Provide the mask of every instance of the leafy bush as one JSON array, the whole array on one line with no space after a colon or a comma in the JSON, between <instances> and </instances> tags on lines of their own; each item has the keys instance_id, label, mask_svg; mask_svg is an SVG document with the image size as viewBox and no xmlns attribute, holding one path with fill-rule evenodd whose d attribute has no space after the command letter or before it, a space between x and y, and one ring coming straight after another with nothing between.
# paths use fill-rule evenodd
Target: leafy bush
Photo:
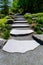
<instances>
[{"instance_id":1,"label":"leafy bush","mask_svg":"<svg viewBox=\"0 0 43 65\"><path fill-rule=\"evenodd\" d=\"M28 23L31 24L32 24L33 20L32 22L32 19L28 19Z\"/></svg>"},{"instance_id":2,"label":"leafy bush","mask_svg":"<svg viewBox=\"0 0 43 65\"><path fill-rule=\"evenodd\" d=\"M0 24L4 24L9 20L7 19L11 19L11 17L10 16L7 16L1 19L0 20Z\"/></svg>"},{"instance_id":3,"label":"leafy bush","mask_svg":"<svg viewBox=\"0 0 43 65\"><path fill-rule=\"evenodd\" d=\"M0 14L0 19L4 17L4 15L2 14Z\"/></svg>"},{"instance_id":4,"label":"leafy bush","mask_svg":"<svg viewBox=\"0 0 43 65\"><path fill-rule=\"evenodd\" d=\"M40 27L39 26L35 26L34 29L36 31L40 30Z\"/></svg>"},{"instance_id":5,"label":"leafy bush","mask_svg":"<svg viewBox=\"0 0 43 65\"><path fill-rule=\"evenodd\" d=\"M39 24L43 24L43 16L41 17L40 17L35 21Z\"/></svg>"},{"instance_id":6,"label":"leafy bush","mask_svg":"<svg viewBox=\"0 0 43 65\"><path fill-rule=\"evenodd\" d=\"M11 26L9 24L5 24L5 28L8 30L11 30Z\"/></svg>"},{"instance_id":7,"label":"leafy bush","mask_svg":"<svg viewBox=\"0 0 43 65\"><path fill-rule=\"evenodd\" d=\"M1 19L0 20L0 24L3 24L7 22L7 19L5 18Z\"/></svg>"},{"instance_id":8,"label":"leafy bush","mask_svg":"<svg viewBox=\"0 0 43 65\"><path fill-rule=\"evenodd\" d=\"M1 24L0 27L0 31L4 32L6 30L10 30L11 28L12 27L8 24Z\"/></svg>"},{"instance_id":9,"label":"leafy bush","mask_svg":"<svg viewBox=\"0 0 43 65\"><path fill-rule=\"evenodd\" d=\"M41 30L37 30L36 33L39 34L43 34L43 32Z\"/></svg>"},{"instance_id":10,"label":"leafy bush","mask_svg":"<svg viewBox=\"0 0 43 65\"><path fill-rule=\"evenodd\" d=\"M38 25L34 27L35 32L38 34L43 34L43 33L40 29L40 25Z\"/></svg>"},{"instance_id":11,"label":"leafy bush","mask_svg":"<svg viewBox=\"0 0 43 65\"><path fill-rule=\"evenodd\" d=\"M5 19L11 19L11 17L10 16L6 16Z\"/></svg>"},{"instance_id":12,"label":"leafy bush","mask_svg":"<svg viewBox=\"0 0 43 65\"><path fill-rule=\"evenodd\" d=\"M23 13L29 12L32 13L43 12L43 1L41 0L36 0L38 1L34 0L13 0L12 9L15 13L16 12L21 8L23 9Z\"/></svg>"},{"instance_id":13,"label":"leafy bush","mask_svg":"<svg viewBox=\"0 0 43 65\"><path fill-rule=\"evenodd\" d=\"M17 11L21 14L23 13L23 9L21 8Z\"/></svg>"},{"instance_id":14,"label":"leafy bush","mask_svg":"<svg viewBox=\"0 0 43 65\"><path fill-rule=\"evenodd\" d=\"M5 24L0 24L0 31L3 32L4 32L5 28Z\"/></svg>"},{"instance_id":15,"label":"leafy bush","mask_svg":"<svg viewBox=\"0 0 43 65\"><path fill-rule=\"evenodd\" d=\"M32 16L30 13L29 13L27 13L23 16L28 19L29 17L31 20Z\"/></svg>"},{"instance_id":16,"label":"leafy bush","mask_svg":"<svg viewBox=\"0 0 43 65\"><path fill-rule=\"evenodd\" d=\"M10 35L10 31L8 30L7 29L4 33L4 34L3 38L6 39L8 39Z\"/></svg>"},{"instance_id":17,"label":"leafy bush","mask_svg":"<svg viewBox=\"0 0 43 65\"><path fill-rule=\"evenodd\" d=\"M33 14L26 13L24 16L27 18L31 18L38 17L42 17L43 15L43 13L39 13Z\"/></svg>"},{"instance_id":18,"label":"leafy bush","mask_svg":"<svg viewBox=\"0 0 43 65\"><path fill-rule=\"evenodd\" d=\"M11 27L8 23L7 25L6 23L8 19L6 18L2 18L4 19L0 19L0 33L1 37L6 38L4 39L8 39L10 35L10 33L9 35Z\"/></svg>"},{"instance_id":19,"label":"leafy bush","mask_svg":"<svg viewBox=\"0 0 43 65\"><path fill-rule=\"evenodd\" d=\"M28 20L32 20L30 22L34 21L35 22L41 24L43 24L43 13L41 13L31 14L27 13L23 16Z\"/></svg>"}]
</instances>

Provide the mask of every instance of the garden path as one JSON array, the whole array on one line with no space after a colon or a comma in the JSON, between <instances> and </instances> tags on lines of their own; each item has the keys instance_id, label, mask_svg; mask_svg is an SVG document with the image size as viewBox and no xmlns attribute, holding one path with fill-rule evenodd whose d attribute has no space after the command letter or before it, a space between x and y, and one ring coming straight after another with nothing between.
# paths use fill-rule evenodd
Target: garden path
<instances>
[{"instance_id":1,"label":"garden path","mask_svg":"<svg viewBox=\"0 0 43 65\"><path fill-rule=\"evenodd\" d=\"M30 26L27 22L24 17L19 16L19 18L17 15L15 20L17 20L11 25L12 29L10 33L12 37L11 37L10 41L9 39L8 41L3 48L3 50L11 53L18 52L23 53L27 51L32 50L39 46L39 42L38 44L34 39L33 41L32 35L34 32L30 27Z\"/></svg>"}]
</instances>

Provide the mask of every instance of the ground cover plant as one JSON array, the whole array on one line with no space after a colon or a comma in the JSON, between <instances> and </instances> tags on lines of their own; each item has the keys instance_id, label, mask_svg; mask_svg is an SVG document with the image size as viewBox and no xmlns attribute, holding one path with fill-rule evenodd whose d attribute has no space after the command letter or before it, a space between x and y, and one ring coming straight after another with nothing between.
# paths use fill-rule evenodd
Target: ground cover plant
<instances>
[{"instance_id":1,"label":"ground cover plant","mask_svg":"<svg viewBox=\"0 0 43 65\"><path fill-rule=\"evenodd\" d=\"M43 13L38 13L34 14L26 13L24 16L27 20L30 25L31 23L32 28L34 28L34 30L35 30L37 34L43 34L43 31L42 33L41 28L43 28Z\"/></svg>"},{"instance_id":2,"label":"ground cover plant","mask_svg":"<svg viewBox=\"0 0 43 65\"><path fill-rule=\"evenodd\" d=\"M2 37L6 39L8 39L10 35L10 31L11 27L9 24L6 24L8 20L8 19L11 17L7 16L1 19L0 20L0 37Z\"/></svg>"}]
</instances>

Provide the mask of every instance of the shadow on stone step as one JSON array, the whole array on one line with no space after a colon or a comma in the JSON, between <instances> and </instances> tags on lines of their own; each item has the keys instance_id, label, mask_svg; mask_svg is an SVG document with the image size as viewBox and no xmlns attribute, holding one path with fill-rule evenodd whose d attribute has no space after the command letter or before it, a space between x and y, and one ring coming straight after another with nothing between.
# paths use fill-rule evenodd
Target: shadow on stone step
<instances>
[{"instance_id":1,"label":"shadow on stone step","mask_svg":"<svg viewBox=\"0 0 43 65\"><path fill-rule=\"evenodd\" d=\"M35 40L41 45L43 45L43 41L34 36L32 36L34 40Z\"/></svg>"}]
</instances>

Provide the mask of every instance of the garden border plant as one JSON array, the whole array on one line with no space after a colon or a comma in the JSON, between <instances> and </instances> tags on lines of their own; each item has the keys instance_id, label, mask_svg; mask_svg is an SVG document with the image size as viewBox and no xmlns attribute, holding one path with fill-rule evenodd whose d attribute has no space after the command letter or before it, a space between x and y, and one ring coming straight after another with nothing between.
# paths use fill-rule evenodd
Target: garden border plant
<instances>
[{"instance_id":1,"label":"garden border plant","mask_svg":"<svg viewBox=\"0 0 43 65\"><path fill-rule=\"evenodd\" d=\"M43 28L43 13L39 13L33 14L26 13L24 16L27 20L29 24L31 24L33 29L33 26L36 33L37 34L43 34L43 30L42 32L40 28ZM32 24L33 24L33 25L32 26Z\"/></svg>"},{"instance_id":2,"label":"garden border plant","mask_svg":"<svg viewBox=\"0 0 43 65\"><path fill-rule=\"evenodd\" d=\"M10 36L10 32L11 28L10 24L6 24L9 18L10 20L10 17L8 16L5 17L1 19L0 20L0 37L5 38L3 39L8 39Z\"/></svg>"}]
</instances>

